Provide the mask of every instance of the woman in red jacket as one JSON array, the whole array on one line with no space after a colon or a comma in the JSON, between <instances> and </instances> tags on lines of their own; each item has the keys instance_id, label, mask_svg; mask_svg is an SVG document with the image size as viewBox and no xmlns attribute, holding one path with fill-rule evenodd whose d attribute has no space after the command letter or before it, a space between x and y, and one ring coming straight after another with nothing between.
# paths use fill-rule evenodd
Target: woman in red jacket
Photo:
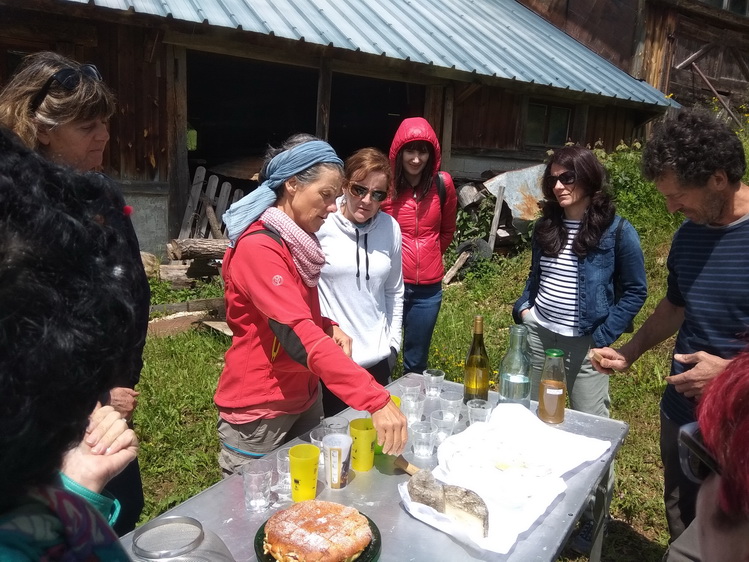
<instances>
[{"instance_id":1,"label":"woman in red jacket","mask_svg":"<svg viewBox=\"0 0 749 562\"><path fill-rule=\"evenodd\" d=\"M232 344L225 356L225 364L214 399L219 411L218 433L222 446L219 462L225 475L230 475L252 459L263 456L290 439L318 425L323 414L320 386L321 378L330 390L356 410L369 411L384 453L400 454L407 440L406 420L385 389L370 374L351 359L351 339L331 320L322 316L318 294L318 281L325 257L314 233L321 227L328 214L335 211L343 180L342 162L328 144L318 139L309 140L309 135L299 135L288 140L282 150L271 149L267 155L263 183L250 194L233 205L223 217L231 243L223 260L227 322L233 333Z\"/></svg>"},{"instance_id":2,"label":"woman in red jacket","mask_svg":"<svg viewBox=\"0 0 749 562\"><path fill-rule=\"evenodd\" d=\"M404 338L403 351L403 372L420 372L426 369L432 335L442 300L441 282L444 275L442 256L451 242L456 228L457 197L451 175L440 171L441 151L436 133L424 118L406 118L399 127L392 142L389 155L393 173L396 196L383 202L381 208L396 219L402 232L404 292L403 327Z\"/></svg>"}]
</instances>

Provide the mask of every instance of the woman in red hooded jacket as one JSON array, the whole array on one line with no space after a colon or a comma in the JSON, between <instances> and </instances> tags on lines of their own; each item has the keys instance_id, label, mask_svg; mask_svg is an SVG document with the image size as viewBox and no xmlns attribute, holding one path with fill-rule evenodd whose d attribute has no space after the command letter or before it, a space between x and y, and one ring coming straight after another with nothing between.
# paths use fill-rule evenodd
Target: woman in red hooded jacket
<instances>
[{"instance_id":1,"label":"woman in red hooded jacket","mask_svg":"<svg viewBox=\"0 0 749 562\"><path fill-rule=\"evenodd\" d=\"M404 338L403 351L403 372L421 372L426 369L431 339L442 300L441 283L444 273L442 257L453 238L456 227L457 196L451 176L445 172L440 172L441 150L436 134L425 118L405 118L396 132L389 153L396 193L395 197L382 203L381 209L394 217L401 226L404 292L403 327Z\"/></svg>"}]
</instances>

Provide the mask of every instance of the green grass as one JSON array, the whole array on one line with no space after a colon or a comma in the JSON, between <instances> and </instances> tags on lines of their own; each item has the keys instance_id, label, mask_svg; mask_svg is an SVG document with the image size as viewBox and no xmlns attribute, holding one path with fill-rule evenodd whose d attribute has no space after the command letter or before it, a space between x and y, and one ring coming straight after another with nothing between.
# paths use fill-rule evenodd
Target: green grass
<instances>
[{"instance_id":1,"label":"green grass","mask_svg":"<svg viewBox=\"0 0 749 562\"><path fill-rule=\"evenodd\" d=\"M229 341L226 336L201 330L192 330L176 336L148 339L144 356L144 367L138 389L141 393L134 420L141 443L139 459L142 470L146 503L141 522L146 521L188 498L217 481L221 477L217 461L218 441L216 430L217 413L212 398Z\"/></svg>"},{"instance_id":2,"label":"green grass","mask_svg":"<svg viewBox=\"0 0 749 562\"><path fill-rule=\"evenodd\" d=\"M140 458L145 488L146 504L142 523L220 480L220 473L217 462L218 444L215 426L217 416L212 397L230 338L203 330L193 330L184 334L163 338L148 338L144 370L139 388L141 395L135 421L141 440ZM612 506L613 523L604 546L604 561L659 562L665 549L667 535L661 496L662 477L658 446L658 403L668 365L670 345L665 343L642 357L629 373L615 376L611 380L612 415L630 424L630 433L617 458L615 495ZM497 365L507 346L512 304L519 294L527 273L529 254L525 251L512 258L480 265L480 274L470 274L460 283L447 287L431 350L430 365L444 369L452 380L462 381L462 366L470 340L473 314L480 313L485 316L485 341L493 365ZM636 324L654 307L664 291L665 267L652 260L655 265L650 272L651 295ZM645 249L648 254L662 253L665 239ZM562 560L586 560L570 555Z\"/></svg>"},{"instance_id":3,"label":"green grass","mask_svg":"<svg viewBox=\"0 0 749 562\"><path fill-rule=\"evenodd\" d=\"M217 416L212 397L230 339L204 330L194 330L175 336L148 340L145 352L145 366L139 388L142 396L134 419L141 441L140 457L147 504L141 522L145 522L221 479L217 462L218 446L215 425ZM615 496L612 505L613 522L604 545L604 561L660 562L668 539L662 499L662 475L658 443L658 404L668 370L672 344L669 340L642 356L629 372L611 377L612 416L628 423L631 431L617 457ZM447 286L430 354L430 366L444 369L451 380L462 381L462 365L470 343L472 319L475 314L485 315L485 344L495 370L507 346L512 305L521 292L527 276L530 256L525 248L513 256L476 263L460 282ZM637 328L665 293L666 270L665 262L672 235L682 218L669 216L651 184L641 181L636 165L639 155L622 150L605 158L620 198L619 213L631 220L640 234L648 272L649 298L635 322ZM587 559L566 553L562 560L574 561Z\"/></svg>"}]
</instances>

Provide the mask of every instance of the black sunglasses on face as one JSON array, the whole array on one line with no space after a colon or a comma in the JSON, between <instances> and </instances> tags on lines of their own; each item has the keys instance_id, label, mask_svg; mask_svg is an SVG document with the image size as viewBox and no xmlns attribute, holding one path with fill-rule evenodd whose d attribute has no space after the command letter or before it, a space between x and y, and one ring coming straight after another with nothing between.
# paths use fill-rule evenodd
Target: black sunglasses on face
<instances>
[{"instance_id":1,"label":"black sunglasses on face","mask_svg":"<svg viewBox=\"0 0 749 562\"><path fill-rule=\"evenodd\" d=\"M30 110L32 113L36 111L46 97L53 83L57 82L68 91L73 91L79 84L83 76L85 76L97 82L102 81L102 77L96 66L89 64L83 64L78 69L70 68L64 68L56 72L48 79L40 90L32 99L30 103Z\"/></svg>"},{"instance_id":2,"label":"black sunglasses on face","mask_svg":"<svg viewBox=\"0 0 749 562\"><path fill-rule=\"evenodd\" d=\"M682 471L689 480L696 483L700 483L712 473L720 475L721 471L719 464L703 443L702 436L697 422L693 422L680 427L679 431L678 440L679 457Z\"/></svg>"},{"instance_id":3,"label":"black sunglasses on face","mask_svg":"<svg viewBox=\"0 0 749 562\"><path fill-rule=\"evenodd\" d=\"M351 192L358 197L363 198L369 193L373 201L380 202L384 201L387 197L387 192L378 190L371 190L364 186L357 184L351 184L350 189Z\"/></svg>"},{"instance_id":4,"label":"black sunglasses on face","mask_svg":"<svg viewBox=\"0 0 749 562\"><path fill-rule=\"evenodd\" d=\"M576 175L574 171L566 171L558 175L552 175L546 176L545 180L546 184L549 188L553 188L559 182L566 186L574 184L576 180Z\"/></svg>"}]
</instances>

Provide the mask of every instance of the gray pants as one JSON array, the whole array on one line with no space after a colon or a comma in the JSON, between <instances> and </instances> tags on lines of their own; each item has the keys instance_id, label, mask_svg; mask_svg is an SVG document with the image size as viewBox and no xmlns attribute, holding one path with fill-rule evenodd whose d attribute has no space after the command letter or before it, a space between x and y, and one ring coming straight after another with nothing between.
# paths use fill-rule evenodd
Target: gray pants
<instances>
[{"instance_id":1,"label":"gray pants","mask_svg":"<svg viewBox=\"0 0 749 562\"><path fill-rule=\"evenodd\" d=\"M675 541L670 544L662 560L664 562L701 562L699 546L699 531L696 518L679 536Z\"/></svg>"},{"instance_id":2,"label":"gray pants","mask_svg":"<svg viewBox=\"0 0 749 562\"><path fill-rule=\"evenodd\" d=\"M575 410L604 417L609 417L610 400L609 393L609 376L599 373L591 364L588 353L593 344L592 336L580 336L574 337L560 335L545 328L538 323L532 314L528 313L523 317L523 324L528 328L528 340L532 354L531 383L531 398L537 401L540 380L546 349L555 348L563 350L565 354L566 385L571 407Z\"/></svg>"},{"instance_id":3,"label":"gray pants","mask_svg":"<svg viewBox=\"0 0 749 562\"><path fill-rule=\"evenodd\" d=\"M242 466L273 451L288 441L305 433L319 425L323 416L322 399L322 393L318 391L318 399L307 411L297 414L287 414L269 419L261 419L245 424L232 424L219 417L217 426L221 448L219 455L219 462L224 478L239 472Z\"/></svg>"},{"instance_id":4,"label":"gray pants","mask_svg":"<svg viewBox=\"0 0 749 562\"><path fill-rule=\"evenodd\" d=\"M664 474L664 501L671 542L675 541L691 525L696 513L696 500L700 485L694 483L685 476L681 468L678 449L678 434L680 425L669 418L661 410L660 419L661 424L660 439L660 448Z\"/></svg>"},{"instance_id":5,"label":"gray pants","mask_svg":"<svg viewBox=\"0 0 749 562\"><path fill-rule=\"evenodd\" d=\"M610 418L609 376L599 373L592 365L588 356L589 350L593 345L592 336L564 336L551 331L540 325L532 314L528 312L523 319L523 324L528 328L528 341L532 354L531 379L531 398L537 401L546 348L557 348L563 350L565 354L566 385L572 409L586 413ZM613 497L614 481L614 464L613 461L608 472L603 476L599 485L606 490L605 496L606 500L604 515L608 517L610 504ZM584 514L584 518L593 519L593 497L590 498L589 505Z\"/></svg>"}]
</instances>

